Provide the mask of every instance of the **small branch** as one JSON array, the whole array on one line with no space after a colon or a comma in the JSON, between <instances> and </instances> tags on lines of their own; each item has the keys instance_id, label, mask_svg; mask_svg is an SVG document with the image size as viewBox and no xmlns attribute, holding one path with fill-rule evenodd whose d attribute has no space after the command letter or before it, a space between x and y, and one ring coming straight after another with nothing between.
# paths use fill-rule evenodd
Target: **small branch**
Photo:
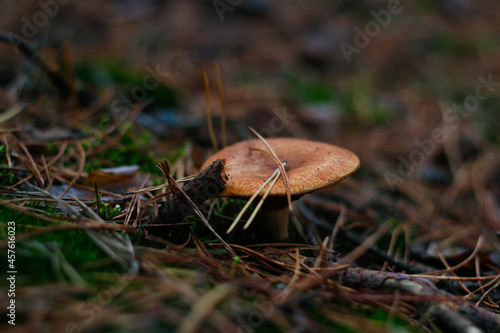
<instances>
[{"instance_id":1,"label":"small branch","mask_svg":"<svg viewBox=\"0 0 500 333\"><path fill-rule=\"evenodd\" d=\"M417 308L421 315L431 318L444 331L468 332L475 331L479 332L478 328L486 332L500 332L500 316L480 308L476 307L471 303L466 301L445 301L441 302L429 301L416 301L415 302ZM430 276L427 278L417 277L413 277L406 274L385 272L370 270L358 267L354 268L349 267L345 270L334 273L335 279L341 281L345 286L353 288L365 288L375 290L383 290L393 292L397 290L408 294L417 295L453 297L453 295L438 289L433 282L434 277ZM333 267L340 265L332 263Z\"/></svg>"},{"instance_id":2,"label":"small branch","mask_svg":"<svg viewBox=\"0 0 500 333\"><path fill-rule=\"evenodd\" d=\"M208 199L217 197L224 188L227 180L224 169L224 164L221 160L217 160L204 170L192 180L185 185L182 190L194 202L197 207L204 203ZM162 204L156 217L152 216L149 220L148 224L158 224L179 223L186 217L193 214L194 210L186 200L181 192L177 191L169 200Z\"/></svg>"}]
</instances>

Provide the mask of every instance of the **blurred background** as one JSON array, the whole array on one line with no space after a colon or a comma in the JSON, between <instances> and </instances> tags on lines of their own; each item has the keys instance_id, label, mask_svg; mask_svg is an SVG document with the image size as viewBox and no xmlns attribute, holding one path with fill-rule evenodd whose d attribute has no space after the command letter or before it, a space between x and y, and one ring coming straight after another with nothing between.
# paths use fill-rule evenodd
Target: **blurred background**
<instances>
[{"instance_id":1,"label":"blurred background","mask_svg":"<svg viewBox=\"0 0 500 333\"><path fill-rule=\"evenodd\" d=\"M264 128L273 116L272 108L285 109L295 117L281 134L323 140L335 140L344 134L351 136L344 144L360 149L392 150L405 149L417 138L429 137L433 129L440 126L445 112L475 92L479 77L500 83L497 55L499 51L498 24L499 6L492 1L477 2L466 0L431 1L367 1L355 2L242 0L238 1L90 1L86 2L48 0L39 2L23 1L1 3L0 28L26 38L48 63L71 75L71 83L77 91L79 106L90 106L105 94L136 94L131 102L149 100L144 125L167 137L176 136L176 128L202 127L205 109L201 71L206 70L211 85L213 110L216 117L219 110L214 62L220 66L229 121ZM45 75L35 66L28 65L25 58L11 45L3 44L0 49L0 84L14 94L32 94L41 90L50 92ZM469 117L459 117L479 131L481 140L498 142L498 83L491 93ZM149 68L160 74L160 85L148 90L145 97L142 89L131 90L137 85L141 86ZM232 127L232 141L247 137L249 131ZM197 132L197 140L203 141L204 132ZM115 105L130 105L121 101ZM159 117L159 122L150 120Z\"/></svg>"},{"instance_id":2,"label":"blurred background","mask_svg":"<svg viewBox=\"0 0 500 333\"><path fill-rule=\"evenodd\" d=\"M322 140L335 140L344 134L350 135L345 144L358 148L405 149L417 138L430 137L432 130L441 125L443 114L455 104L462 105L466 97L474 93L480 77L497 82L469 116L459 118L479 132L481 139L496 143L499 123L497 108L500 77L497 58L500 45L498 35L499 6L493 1L477 2L466 0L428 1L365 1L355 2L242 0L238 1L88 1L48 0L36 2L27 1L1 2L1 30L13 32L26 39L50 65L63 71L78 94L78 100L69 106L87 106L106 100L103 94L134 94L132 102L149 100L143 123L166 137L174 136L176 128L201 127L205 110L202 70L207 71L212 93L212 107L215 117L219 112L214 61L220 66L229 120L258 128L267 127L273 108L286 109L294 116L281 134ZM35 66L30 66L13 45L1 45L0 84L13 95L18 94L32 95L41 90L51 93L44 74ZM151 89L134 89L152 69L159 76L151 81ZM247 137L248 130L234 127L232 141ZM131 104L121 100L113 105L127 106ZM160 123L147 121L160 116ZM205 133L197 132L200 141Z\"/></svg>"}]
</instances>

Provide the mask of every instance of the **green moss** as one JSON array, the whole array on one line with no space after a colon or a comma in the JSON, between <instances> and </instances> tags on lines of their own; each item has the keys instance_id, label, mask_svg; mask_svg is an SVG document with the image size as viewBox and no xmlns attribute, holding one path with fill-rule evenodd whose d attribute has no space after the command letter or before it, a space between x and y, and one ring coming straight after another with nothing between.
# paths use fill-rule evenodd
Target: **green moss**
<instances>
[{"instance_id":1,"label":"green moss","mask_svg":"<svg viewBox=\"0 0 500 333\"><path fill-rule=\"evenodd\" d=\"M391 315L385 311L369 305L345 306L333 300L323 301L325 300L313 300L309 306L304 306L307 310L306 315L315 322L325 326L332 331L351 332L365 332L370 327L374 327L385 328L388 332L392 331L403 332L417 332L417 329L409 326L406 322L395 316ZM350 317L353 319L359 317L359 321L354 322L350 325L343 322L337 322L329 318L324 317L321 313L325 311L334 312L341 317L344 312L346 317ZM319 308L319 312L314 310ZM348 318L347 322L351 321Z\"/></svg>"},{"instance_id":2,"label":"green moss","mask_svg":"<svg viewBox=\"0 0 500 333\"><path fill-rule=\"evenodd\" d=\"M474 115L475 124L478 129L478 132L482 134L484 139L488 142L494 144L500 144L500 115L498 112L498 106L500 102L500 97L492 95L482 103Z\"/></svg>"},{"instance_id":3,"label":"green moss","mask_svg":"<svg viewBox=\"0 0 500 333\"><path fill-rule=\"evenodd\" d=\"M102 194L98 192L98 200L94 200L92 204L97 204L99 201L99 210L98 214L102 219L107 221L111 220L115 217L120 214L121 210L121 209L120 205L114 205L111 203L105 203L101 200Z\"/></svg>"},{"instance_id":4,"label":"green moss","mask_svg":"<svg viewBox=\"0 0 500 333\"><path fill-rule=\"evenodd\" d=\"M23 234L40 230L44 228L57 228L58 225L32 217L2 206L0 210L0 219L5 222L0 223L0 241L7 238L7 221L14 221L17 241L15 245L17 278L18 286L27 285L33 285L58 281L76 282L74 272L86 281L93 281L95 271L105 272L122 271L121 265L112 261L108 257L83 230L54 230L31 237L26 240L20 240ZM103 261L97 268L90 268L89 264L98 262ZM2 257L5 258L7 254L7 248L0 251ZM0 284L5 285L6 281L2 280ZM50 210L49 205L45 209Z\"/></svg>"},{"instance_id":5,"label":"green moss","mask_svg":"<svg viewBox=\"0 0 500 333\"><path fill-rule=\"evenodd\" d=\"M399 227L403 222L399 220L394 218L388 218L380 222L380 225L388 223L390 226L390 231L383 236L379 238L377 242L377 246L380 250L387 251L389 248L395 229ZM396 251L398 249L403 252L405 248L405 240L404 231L400 230L395 246L394 250Z\"/></svg>"},{"instance_id":6,"label":"green moss","mask_svg":"<svg viewBox=\"0 0 500 333\"><path fill-rule=\"evenodd\" d=\"M286 79L288 85L287 90L289 93L291 98L298 102L305 103L321 103L330 102L333 98L334 94L333 91L333 87L321 80L312 79L310 78L300 77L296 75L292 75Z\"/></svg>"},{"instance_id":7,"label":"green moss","mask_svg":"<svg viewBox=\"0 0 500 333\"><path fill-rule=\"evenodd\" d=\"M156 106L169 107L177 106L179 102L178 97L178 93L173 87L169 86L152 76L151 76L146 65L143 69L134 68L133 64L115 59L105 60L81 63L75 71L78 78L87 84L101 88L105 88L110 86L114 86L118 84L125 93L126 98L133 100L131 95L137 90L146 91L147 95L146 98L152 100Z\"/></svg>"},{"instance_id":8,"label":"green moss","mask_svg":"<svg viewBox=\"0 0 500 333\"><path fill-rule=\"evenodd\" d=\"M419 328L408 325L408 323L397 317L388 313L382 309L367 305L362 307L359 314L371 320L375 323L383 327L387 328L387 330L401 332L419 332Z\"/></svg>"},{"instance_id":9,"label":"green moss","mask_svg":"<svg viewBox=\"0 0 500 333\"><path fill-rule=\"evenodd\" d=\"M353 115L360 121L365 123L378 125L387 123L391 117L391 111L383 102L376 98L376 94L373 88L375 86L373 73L369 72L363 72L351 79L350 83L347 87L347 90L343 92L344 110Z\"/></svg>"},{"instance_id":10,"label":"green moss","mask_svg":"<svg viewBox=\"0 0 500 333\"><path fill-rule=\"evenodd\" d=\"M450 57L455 57L458 55L465 57L475 55L476 49L475 44L471 41L466 39L463 35L459 36L440 34L436 34L424 41L424 47L429 53L433 53L441 56Z\"/></svg>"},{"instance_id":11,"label":"green moss","mask_svg":"<svg viewBox=\"0 0 500 333\"><path fill-rule=\"evenodd\" d=\"M141 171L153 174L161 174L156 167L157 159L148 148L151 138L150 134L146 133L139 133L139 139L135 138L137 134L131 129L127 129L120 139L118 143L112 147L89 157L84 169L86 173L94 170L113 166L138 165ZM100 161L105 161L107 165L105 165Z\"/></svg>"},{"instance_id":12,"label":"green moss","mask_svg":"<svg viewBox=\"0 0 500 333\"><path fill-rule=\"evenodd\" d=\"M0 168L0 181L0 186L7 186L7 187L14 184L15 182L15 173L7 169L8 165L7 163L6 150L7 150L5 145L0 145Z\"/></svg>"}]
</instances>

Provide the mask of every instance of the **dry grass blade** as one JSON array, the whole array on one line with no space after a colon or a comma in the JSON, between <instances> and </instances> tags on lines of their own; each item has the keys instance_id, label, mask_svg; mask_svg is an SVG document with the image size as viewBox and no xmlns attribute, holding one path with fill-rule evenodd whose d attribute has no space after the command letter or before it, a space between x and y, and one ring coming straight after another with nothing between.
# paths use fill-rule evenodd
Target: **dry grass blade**
<instances>
[{"instance_id":1,"label":"dry grass blade","mask_svg":"<svg viewBox=\"0 0 500 333\"><path fill-rule=\"evenodd\" d=\"M206 115L208 127L209 127L210 136L212 143L214 151L217 152L218 150L218 146L213 127L211 115L210 100L210 96L209 85L206 73L205 71L202 72L203 78L204 83L205 91Z\"/></svg>"},{"instance_id":2,"label":"dry grass blade","mask_svg":"<svg viewBox=\"0 0 500 333\"><path fill-rule=\"evenodd\" d=\"M396 242L403 228L403 225L399 224L393 231L391 235L391 238L387 252L387 256L392 258L396 244ZM386 259L381 270L382 271L386 271L388 267L389 263Z\"/></svg>"},{"instance_id":3,"label":"dry grass blade","mask_svg":"<svg viewBox=\"0 0 500 333\"><path fill-rule=\"evenodd\" d=\"M48 169L48 165L46 161L44 156L42 154L41 160L42 158L42 163L43 169L47 178L48 187L53 194L54 192L52 185L52 181L53 182L51 178L50 173Z\"/></svg>"},{"instance_id":4,"label":"dry grass blade","mask_svg":"<svg viewBox=\"0 0 500 333\"><path fill-rule=\"evenodd\" d=\"M159 190L165 188L169 186L168 183L140 189L126 192L125 194L127 195L143 193L153 191ZM182 183L190 181L195 178L198 174L193 175L181 178L176 180L177 183Z\"/></svg>"},{"instance_id":5,"label":"dry grass blade","mask_svg":"<svg viewBox=\"0 0 500 333\"><path fill-rule=\"evenodd\" d=\"M136 214L136 218L132 226L135 228L136 226L137 228L137 222L139 218L140 202L140 195L138 194L134 194L133 196L130 204L125 218L124 225L129 225L129 222L133 213L134 207L137 207ZM143 181L140 187L142 188L146 183L149 179L149 174Z\"/></svg>"},{"instance_id":6,"label":"dry grass blade","mask_svg":"<svg viewBox=\"0 0 500 333\"><path fill-rule=\"evenodd\" d=\"M98 189L98 185L97 182L94 182L95 191L95 195L97 208L97 213L98 211L100 215L101 209L101 202Z\"/></svg>"},{"instance_id":7,"label":"dry grass blade","mask_svg":"<svg viewBox=\"0 0 500 333\"><path fill-rule=\"evenodd\" d=\"M217 76L218 90L219 97L221 108L221 123L222 141L222 145L224 149L227 145L226 132L226 121L225 106L223 92L222 83L219 66L217 62L214 63L215 67Z\"/></svg>"},{"instance_id":8,"label":"dry grass blade","mask_svg":"<svg viewBox=\"0 0 500 333\"><path fill-rule=\"evenodd\" d=\"M267 155L278 167L279 169L279 160L276 159L276 157L265 151L261 149L255 148L250 148L250 150L258 151L263 153ZM286 164L286 160L283 164L284 165Z\"/></svg>"},{"instance_id":9,"label":"dry grass blade","mask_svg":"<svg viewBox=\"0 0 500 333\"><path fill-rule=\"evenodd\" d=\"M6 134L2 133L1 136L3 142L5 147L5 154L7 161L7 166L11 167L12 166L13 166L10 152L10 148L9 141Z\"/></svg>"},{"instance_id":10,"label":"dry grass blade","mask_svg":"<svg viewBox=\"0 0 500 333\"><path fill-rule=\"evenodd\" d=\"M86 159L86 155L85 151L82 146L81 143L77 143L77 147L80 153L80 162L78 170L75 176L70 183L66 188L61 194L60 197L63 198L66 193L74 186L79 178L80 178L84 168Z\"/></svg>"},{"instance_id":11,"label":"dry grass blade","mask_svg":"<svg viewBox=\"0 0 500 333\"><path fill-rule=\"evenodd\" d=\"M162 172L163 175L167 177L168 185L169 188L171 193L175 195L177 192L176 186L173 184L175 181L170 175L170 167L167 161L162 161L164 162L159 162L157 165L158 169Z\"/></svg>"},{"instance_id":12,"label":"dry grass blade","mask_svg":"<svg viewBox=\"0 0 500 333\"><path fill-rule=\"evenodd\" d=\"M50 198L60 207L64 207L67 211L70 217L76 219L81 217L78 211L68 202L55 195L54 195L47 191L43 189L27 183L28 187L32 189L37 192L37 194L45 196L45 199ZM39 218L43 219L45 217L42 215L36 217Z\"/></svg>"},{"instance_id":13,"label":"dry grass blade","mask_svg":"<svg viewBox=\"0 0 500 333\"><path fill-rule=\"evenodd\" d=\"M290 189L289 180L287 174L283 165L278 157L263 137L251 127L248 128L264 143L264 144L268 149L278 163L278 168L279 166L282 176L283 174L283 179L286 191L287 198L288 202L289 210L292 211L293 209L291 197L291 193Z\"/></svg>"},{"instance_id":14,"label":"dry grass blade","mask_svg":"<svg viewBox=\"0 0 500 333\"><path fill-rule=\"evenodd\" d=\"M181 333L185 333L198 332L200 328L202 322L209 314L215 310L216 305L226 298L228 296L235 291L233 286L227 284L221 284L217 286L211 291L203 296L196 302L194 304L191 313L185 317L181 322L179 326L177 331Z\"/></svg>"},{"instance_id":15,"label":"dry grass blade","mask_svg":"<svg viewBox=\"0 0 500 333\"><path fill-rule=\"evenodd\" d=\"M265 187L265 186L275 178L279 177L279 174L280 170L276 169L272 175L265 181L246 203L233 222L226 232L227 234L231 233L236 226L239 222L241 218L253 201L258 195Z\"/></svg>"},{"instance_id":16,"label":"dry grass blade","mask_svg":"<svg viewBox=\"0 0 500 333\"><path fill-rule=\"evenodd\" d=\"M494 285L486 291L476 303L475 306L477 307L483 302L484 298L486 298L490 292L498 288L500 284L500 275L497 275L494 280L490 281L487 285L483 286L486 287L486 286L494 283ZM494 307L499 308L499 306L498 305L493 303L494 305Z\"/></svg>"},{"instance_id":17,"label":"dry grass blade","mask_svg":"<svg viewBox=\"0 0 500 333\"><path fill-rule=\"evenodd\" d=\"M96 230L84 228L84 230L104 252L108 254L114 260L121 263L125 266L128 266L132 272L137 273L139 268L139 265L135 257L135 254L133 246L129 238L118 233L110 231L105 234L100 233ZM105 225L105 222L90 208L82 202L74 195L70 195L79 205L88 216L93 220Z\"/></svg>"},{"instance_id":18,"label":"dry grass blade","mask_svg":"<svg viewBox=\"0 0 500 333\"><path fill-rule=\"evenodd\" d=\"M231 244L232 247L247 254L248 257L250 257L254 260L259 260L260 263L265 265L266 267L262 270L255 271L257 274L265 276L269 278L268 272L263 272L266 270L272 270L278 273L283 273L275 268L278 267L284 271L289 271L294 272L293 266L290 270L289 266L279 261L272 259L265 255L248 247L235 244ZM244 259L246 256L240 256L240 259ZM218 245L216 244L211 244L211 246Z\"/></svg>"},{"instance_id":19,"label":"dry grass blade","mask_svg":"<svg viewBox=\"0 0 500 333\"><path fill-rule=\"evenodd\" d=\"M448 263L445 257L440 253L438 253L439 258L443 264L444 264L447 269L451 268L451 267ZM471 293L469 289L466 287L462 281L458 281L458 283L462 288L466 292L470 294ZM451 273L453 276L457 276L455 272L451 272Z\"/></svg>"},{"instance_id":20,"label":"dry grass blade","mask_svg":"<svg viewBox=\"0 0 500 333\"><path fill-rule=\"evenodd\" d=\"M127 264L136 271L138 270L138 263L136 262L133 247L129 239L115 232L110 231L108 235L99 234L97 231L85 228L84 227L85 232L111 257L119 262ZM98 224L106 225L102 219L91 209L74 195L69 195L89 217L94 221L100 223ZM83 218L82 214L64 200L42 189L37 189L42 193L54 199L59 204L67 207L67 208L75 217Z\"/></svg>"},{"instance_id":21,"label":"dry grass blade","mask_svg":"<svg viewBox=\"0 0 500 333\"><path fill-rule=\"evenodd\" d=\"M3 112L0 113L0 123L6 122L8 120L14 117L19 114L19 113L25 109L26 105L20 104L15 104Z\"/></svg>"},{"instance_id":22,"label":"dry grass blade","mask_svg":"<svg viewBox=\"0 0 500 333\"><path fill-rule=\"evenodd\" d=\"M90 219L84 226L84 230L94 241L98 246L112 258L128 266L132 271L137 272L139 267L136 260L132 244L128 238L114 231L110 230L105 234L99 233L98 230L91 229L97 224L105 229L109 229L102 219L91 209L84 203L75 196L70 196ZM31 188L48 198L52 198L60 207L64 207L68 212L69 215L81 221L85 216L72 205L66 201L57 196L52 194L44 189L38 188L28 183ZM90 228L86 227L92 224L95 224ZM81 223L78 227L79 228L83 227ZM43 218L43 216L37 216L37 218ZM64 220L68 220L67 216Z\"/></svg>"},{"instance_id":23,"label":"dry grass blade","mask_svg":"<svg viewBox=\"0 0 500 333\"><path fill-rule=\"evenodd\" d=\"M53 270L59 281L64 281L63 273L69 278L71 282L77 284L82 285L86 285L85 281L78 272L66 259L61 251L60 247L55 243L44 244L39 242L35 240L33 240L26 244L29 249L33 249L37 251L44 257L50 260L52 264Z\"/></svg>"},{"instance_id":24,"label":"dry grass blade","mask_svg":"<svg viewBox=\"0 0 500 333\"><path fill-rule=\"evenodd\" d=\"M326 237L323 241L320 246L320 250L313 267L313 269L316 268L316 269L320 267L324 259L326 250L327 249L326 247L328 243L329 245L329 237Z\"/></svg>"},{"instance_id":25,"label":"dry grass blade","mask_svg":"<svg viewBox=\"0 0 500 333\"><path fill-rule=\"evenodd\" d=\"M329 250L333 251L333 249L335 242L336 237L340 228L343 227L345 220L346 213L346 209L344 205L340 205L340 212L332 230L332 232L330 236L328 247Z\"/></svg>"},{"instance_id":26,"label":"dry grass blade","mask_svg":"<svg viewBox=\"0 0 500 333\"><path fill-rule=\"evenodd\" d=\"M293 275L291 279L285 289L282 292L280 296L285 297L290 294L294 286L297 282L299 278L300 274L300 266L301 268L299 257L300 257L299 248L295 248L295 266Z\"/></svg>"},{"instance_id":27,"label":"dry grass blade","mask_svg":"<svg viewBox=\"0 0 500 333\"><path fill-rule=\"evenodd\" d=\"M436 275L449 273L458 269L464 266L469 262L475 258L484 241L484 238L481 234L478 238L475 249L474 250L469 257L459 264L453 267L443 270L426 273L421 274L423 275Z\"/></svg>"},{"instance_id":28,"label":"dry grass blade","mask_svg":"<svg viewBox=\"0 0 500 333\"><path fill-rule=\"evenodd\" d=\"M390 223L385 223L376 230L373 234L368 237L359 245L353 250L342 258L338 263L345 264L355 262L358 258L362 256L366 251L374 246L379 239L387 233L390 229Z\"/></svg>"},{"instance_id":29,"label":"dry grass blade","mask_svg":"<svg viewBox=\"0 0 500 333\"><path fill-rule=\"evenodd\" d=\"M201 211L200 211L196 205L191 199L178 185L172 177L167 171L167 169L161 171L170 179L169 181L184 197L188 203L192 208L196 214L216 237L224 246L227 250L233 257L237 257L237 254L232 249L218 234L212 227ZM163 164L159 163L159 166L166 165L168 168L168 162L164 160Z\"/></svg>"},{"instance_id":30,"label":"dry grass blade","mask_svg":"<svg viewBox=\"0 0 500 333\"><path fill-rule=\"evenodd\" d=\"M21 142L16 140L17 145L24 153L27 159L27 161L23 161L28 169L30 169L31 173L34 175L35 179L40 187L42 188L44 187L44 183L43 179L33 158L26 146Z\"/></svg>"},{"instance_id":31,"label":"dry grass blade","mask_svg":"<svg viewBox=\"0 0 500 333\"><path fill-rule=\"evenodd\" d=\"M245 230L250 226L256 215L262 206L265 200L269 194L278 179L279 179L280 173L279 171L278 173L271 183L269 187L264 194L256 207L247 221L243 228L243 230Z\"/></svg>"},{"instance_id":32,"label":"dry grass blade","mask_svg":"<svg viewBox=\"0 0 500 333\"><path fill-rule=\"evenodd\" d=\"M496 278L490 281L484 285L471 292L464 296L465 299L469 298L473 295L487 288L492 284L495 283L499 278L500 280L500 274L496 276Z\"/></svg>"}]
</instances>

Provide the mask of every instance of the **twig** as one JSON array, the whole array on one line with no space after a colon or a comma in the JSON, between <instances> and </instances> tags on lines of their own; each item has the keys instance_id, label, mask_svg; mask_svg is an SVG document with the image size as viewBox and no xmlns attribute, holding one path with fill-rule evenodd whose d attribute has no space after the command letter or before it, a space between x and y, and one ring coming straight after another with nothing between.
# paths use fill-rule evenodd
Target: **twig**
<instances>
[{"instance_id":1,"label":"twig","mask_svg":"<svg viewBox=\"0 0 500 333\"><path fill-rule=\"evenodd\" d=\"M437 303L432 301L415 301L418 310L423 316L427 316L433 320L444 331L460 331L469 332L469 328L477 332L479 328L487 332L500 332L500 316L476 307L472 304L465 301L451 301L452 295L437 288L431 280L438 277L433 276L415 275L408 275L400 273L381 272L357 267L354 268L350 267L342 271L335 272L331 278L341 281L345 286L353 288L368 288L374 290L383 290L393 292L397 290L407 294L442 296L450 297L450 301L441 302ZM334 263L330 263L334 268L340 264Z\"/></svg>"},{"instance_id":2,"label":"twig","mask_svg":"<svg viewBox=\"0 0 500 333\"><path fill-rule=\"evenodd\" d=\"M175 181L170 174L167 160L159 164L160 169L169 179L169 183L178 191L165 205L160 208L160 215L162 221L165 217L170 218L175 216L179 219L173 221L180 221L189 215L194 211L207 227L225 247L234 258L238 256L232 249L218 234L212 227L199 209L197 205L200 205L209 198L216 197L225 186L226 180L226 176L224 170L224 164L219 158L182 189ZM152 223L156 223L159 219L155 218ZM163 212L169 215L162 214L162 208L164 207ZM193 202L192 197L198 202ZM185 204L184 199L188 204ZM184 200L181 200L182 196Z\"/></svg>"},{"instance_id":3,"label":"twig","mask_svg":"<svg viewBox=\"0 0 500 333\"><path fill-rule=\"evenodd\" d=\"M191 181L184 186L183 190L189 197L194 199L198 206L210 198L217 197L220 192L225 188L226 178L224 168L224 164L221 160L217 160L199 174ZM186 217L193 214L194 210L186 201L181 193L177 192L174 196L162 204L156 217L152 216L149 220L148 224L157 224L176 223L180 222ZM173 187L178 186L173 178L170 183ZM160 168L163 169L163 164ZM162 172L167 171L162 169Z\"/></svg>"}]
</instances>

